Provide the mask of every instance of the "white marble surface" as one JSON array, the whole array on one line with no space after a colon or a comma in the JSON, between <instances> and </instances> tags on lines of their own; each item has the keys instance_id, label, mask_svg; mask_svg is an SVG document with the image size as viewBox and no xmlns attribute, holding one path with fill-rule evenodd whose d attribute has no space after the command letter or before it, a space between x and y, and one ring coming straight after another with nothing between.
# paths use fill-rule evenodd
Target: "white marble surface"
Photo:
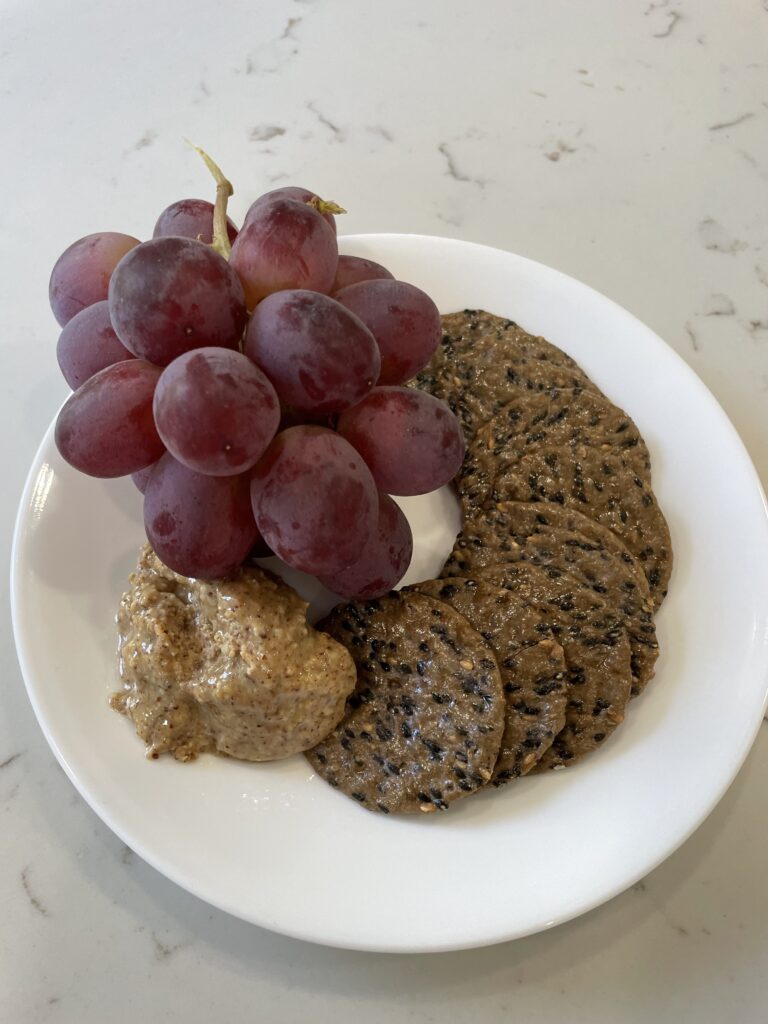
<instances>
[{"instance_id":1,"label":"white marble surface","mask_svg":"<svg viewBox=\"0 0 768 1024\"><path fill-rule=\"evenodd\" d=\"M260 192L276 183L302 182L345 203L345 231L422 231L480 241L531 256L582 279L633 311L673 345L709 385L734 421L768 483L768 0L479 0L387 0L221 0L213 3L86 0L0 0L0 125L4 146L0 216L0 333L3 496L0 505L4 573L17 497L34 450L65 391L54 361L57 332L45 300L49 268L63 246L86 232L111 228L145 236L167 202L209 189L203 171L181 141L186 135L209 148L236 182L235 217ZM549 933L491 949L429 957L389 957L333 951L283 939L229 918L182 892L135 858L89 811L58 768L33 718L18 671L3 590L0 718L0 1021L18 1022L247 1019L330 1022L456 1021L755 1022L766 1020L765 975L768 964L768 806L765 799L768 733L764 727L749 761L717 811L682 849L638 886L597 911Z\"/></svg>"}]
</instances>

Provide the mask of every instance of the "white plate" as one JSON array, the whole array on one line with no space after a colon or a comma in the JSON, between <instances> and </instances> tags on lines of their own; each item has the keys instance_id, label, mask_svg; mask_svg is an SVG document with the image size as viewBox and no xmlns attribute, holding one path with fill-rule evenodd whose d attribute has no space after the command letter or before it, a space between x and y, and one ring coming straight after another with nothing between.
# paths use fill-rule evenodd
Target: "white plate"
<instances>
[{"instance_id":1,"label":"white plate","mask_svg":"<svg viewBox=\"0 0 768 1024\"><path fill-rule=\"evenodd\" d=\"M105 822L149 863L190 892L233 914L288 935L337 946L384 951L435 951L483 945L528 934L574 917L625 889L663 860L699 825L723 794L748 752L766 703L768 651L768 530L764 500L754 469L735 431L709 392L677 355L632 316L592 290L552 269L491 248L433 237L384 235L343 238L343 251L374 258L431 293L443 311L481 306L543 334L578 359L599 385L635 418L653 454L655 489L671 526L676 562L670 593L657 621L662 652L656 677L610 742L580 765L473 797L440 816L395 819L367 813L316 778L302 757L260 767L207 756L192 764L147 761L127 721L108 709L107 697L116 684L114 611L142 538L139 498L129 481L99 482L80 476L60 461L49 431L34 462L19 510L12 564L13 617L19 656L32 704L53 751L79 791ZM408 579L433 574L451 540L454 508L441 496L408 505L422 555Z\"/></svg>"}]
</instances>

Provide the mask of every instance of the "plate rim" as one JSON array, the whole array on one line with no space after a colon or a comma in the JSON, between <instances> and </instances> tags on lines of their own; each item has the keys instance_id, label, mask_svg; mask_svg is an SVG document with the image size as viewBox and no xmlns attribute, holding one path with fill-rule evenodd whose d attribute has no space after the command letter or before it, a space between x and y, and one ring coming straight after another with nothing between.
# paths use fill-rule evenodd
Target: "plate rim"
<instances>
[{"instance_id":1,"label":"plate rim","mask_svg":"<svg viewBox=\"0 0 768 1024\"><path fill-rule=\"evenodd\" d=\"M165 878L194 896L239 919L288 937L334 948L371 952L404 953L438 953L491 946L546 931L572 920L615 898L672 856L703 824L731 786L749 754L768 708L768 643L763 643L762 674L764 686L762 706L751 729L746 730L742 746L698 819L640 871L597 896L578 900L558 915L546 922L473 940L411 945L407 942L352 942L324 936L312 928L301 929L286 927L242 911L225 899L213 898L162 857L149 851L115 821L108 808L83 785L61 749L39 704L32 673L20 637L24 619L22 600L21 551L25 526L28 522L29 502L46 451L51 445L56 418L56 414L36 449L22 489L13 527L10 563L10 608L15 649L26 691L39 726L57 761L79 794L109 829ZM768 557L768 500L751 456L736 428L713 393L680 354L634 314L590 285L554 267L504 249L464 240L422 233L381 233L339 235L339 244L375 244L383 240L437 243L464 250L473 249L514 260L586 290L623 317L640 326L667 357L672 356L688 384L696 388L720 420L720 426L729 436L729 443L738 450L761 506Z\"/></svg>"}]
</instances>

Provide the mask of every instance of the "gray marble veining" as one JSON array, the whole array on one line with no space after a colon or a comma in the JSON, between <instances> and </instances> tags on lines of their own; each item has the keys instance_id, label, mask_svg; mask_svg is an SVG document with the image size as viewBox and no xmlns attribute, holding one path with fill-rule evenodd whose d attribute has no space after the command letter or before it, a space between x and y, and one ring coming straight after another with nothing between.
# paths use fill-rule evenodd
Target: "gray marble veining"
<instances>
[{"instance_id":1,"label":"gray marble veining","mask_svg":"<svg viewBox=\"0 0 768 1024\"><path fill-rule=\"evenodd\" d=\"M764 482L768 482L768 0L582 0L488 0L481 5L452 0L363 4L350 0L224 0L219 4L104 0L99 4L0 3L0 114L9 150L0 170L5 187L0 305L4 437L3 559L6 570L16 496L40 438L66 392L55 366L56 329L46 305L48 270L66 243L90 231L112 229L148 236L160 210L182 195L213 195L210 182L182 139L188 136L211 151L235 183L232 214L238 220L260 192L280 184L306 184L348 208L340 230L443 233L519 252L586 281L636 314L676 348L711 388L741 433ZM764 798L768 737L765 724L747 765L713 815L673 857L625 894L569 925L498 948L421 958L373 956L312 947L255 929L208 907L162 878L98 821L58 768L38 728L21 684L6 612L3 616L0 712L0 1020L18 1024L103 1021L197 1021L217 1016L291 1022L508 1021L608 1024L763 1022L768 961L768 806Z\"/></svg>"}]
</instances>

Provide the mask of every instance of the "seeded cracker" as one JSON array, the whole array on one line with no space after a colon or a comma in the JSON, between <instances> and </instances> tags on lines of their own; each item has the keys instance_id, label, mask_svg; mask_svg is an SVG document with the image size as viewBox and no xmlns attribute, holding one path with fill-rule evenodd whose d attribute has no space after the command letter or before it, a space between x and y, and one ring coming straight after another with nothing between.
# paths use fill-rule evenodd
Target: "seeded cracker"
<instances>
[{"instance_id":1,"label":"seeded cracker","mask_svg":"<svg viewBox=\"0 0 768 1024\"><path fill-rule=\"evenodd\" d=\"M503 502L487 511L479 511L464 519L462 529L441 575L446 576L473 576L487 568L506 563L529 562L565 570L585 582L616 611L627 630L632 650L633 695L639 694L653 675L658 652L653 616L653 603L647 581L639 564L614 533L573 509L550 503Z\"/></svg>"},{"instance_id":2,"label":"seeded cracker","mask_svg":"<svg viewBox=\"0 0 768 1024\"><path fill-rule=\"evenodd\" d=\"M666 594L672 566L672 550L668 527L649 485L621 458L586 448L579 452L541 449L525 456L517 462L510 460L500 464L491 489L489 505L509 500L551 502L567 508L574 508L614 532L638 561L647 579L656 609L660 606Z\"/></svg>"},{"instance_id":3,"label":"seeded cracker","mask_svg":"<svg viewBox=\"0 0 768 1024\"><path fill-rule=\"evenodd\" d=\"M631 692L630 648L626 632L613 611L592 589L569 574L555 568L519 563L482 569L481 578L511 590L528 606L543 616L539 629L542 638L552 637L563 647L568 675L566 724L532 772L568 765L598 747L623 719L625 708Z\"/></svg>"},{"instance_id":4,"label":"seeded cracker","mask_svg":"<svg viewBox=\"0 0 768 1024\"><path fill-rule=\"evenodd\" d=\"M441 345L426 368L415 377L415 385L445 401L461 420L467 443L471 442L477 428L497 413L519 391L544 391L554 388L569 388L578 393L583 390L594 390L595 386L574 360L543 338L530 335L512 321L483 311L467 310L442 317L443 336Z\"/></svg>"},{"instance_id":5,"label":"seeded cracker","mask_svg":"<svg viewBox=\"0 0 768 1024\"><path fill-rule=\"evenodd\" d=\"M479 428L457 477L457 485L465 508L474 508L486 500L491 480L498 475L499 465L509 465L529 453L543 449L576 455L585 450L621 457L650 485L650 454L636 426L626 413L597 391L579 393L559 390L544 394L526 393L510 396L510 401L494 416Z\"/></svg>"},{"instance_id":6,"label":"seeded cracker","mask_svg":"<svg viewBox=\"0 0 768 1024\"><path fill-rule=\"evenodd\" d=\"M513 592L482 580L458 579L426 581L413 586L416 591L447 603L466 618L492 646L499 666L506 702L506 719L501 749L491 781L498 786L529 772L541 758L565 724L566 688L566 666L562 647L551 638L542 639L540 628L544 617Z\"/></svg>"},{"instance_id":7,"label":"seeded cracker","mask_svg":"<svg viewBox=\"0 0 768 1024\"><path fill-rule=\"evenodd\" d=\"M357 687L348 699L345 717L332 733L305 755L320 776L370 810L386 813L443 810L453 801L482 787L490 780L502 740L506 707L498 668L490 645L451 607L417 593L403 593L368 602L354 602L337 607L320 627L349 649L358 669Z\"/></svg>"}]
</instances>

